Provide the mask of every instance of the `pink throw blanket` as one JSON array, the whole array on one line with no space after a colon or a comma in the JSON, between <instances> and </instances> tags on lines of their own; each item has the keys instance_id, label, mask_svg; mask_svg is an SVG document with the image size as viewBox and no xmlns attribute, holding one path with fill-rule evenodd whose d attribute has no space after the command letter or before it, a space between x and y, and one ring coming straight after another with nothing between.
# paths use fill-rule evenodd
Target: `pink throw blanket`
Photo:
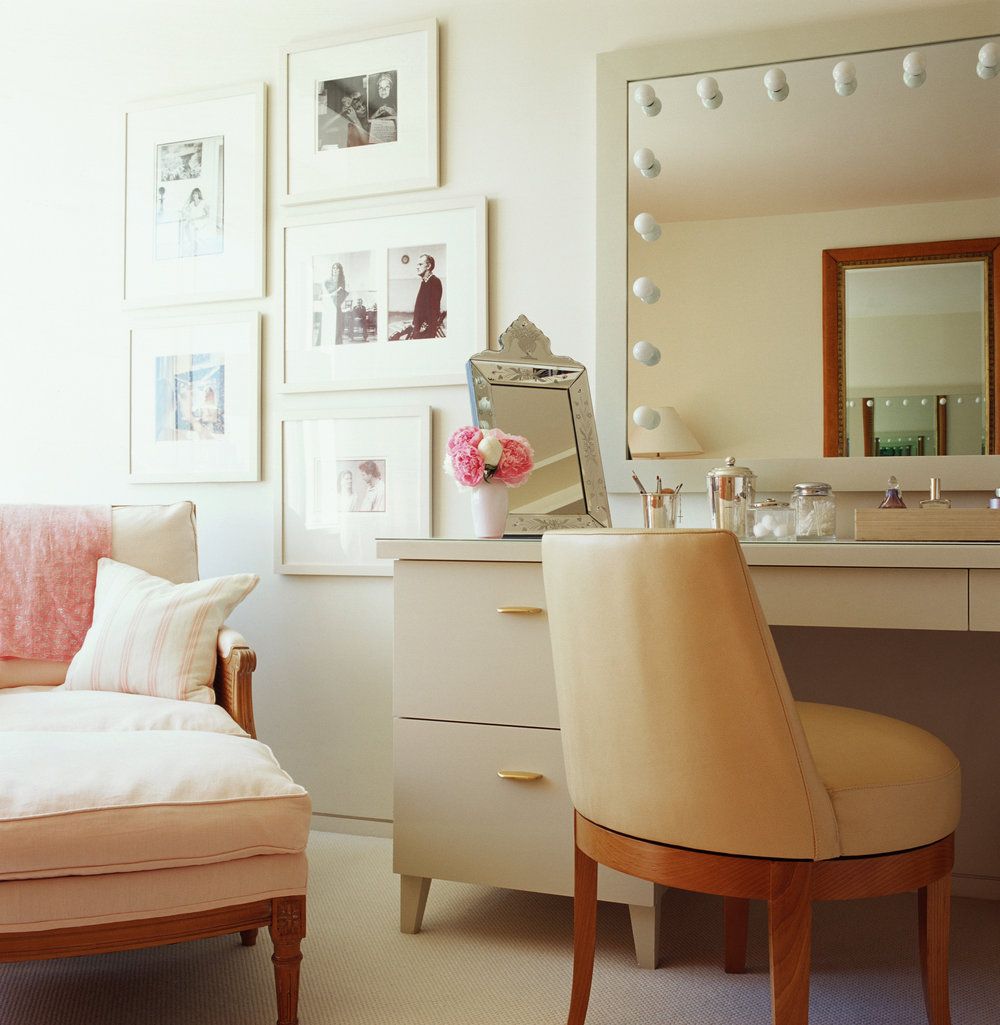
<instances>
[{"instance_id":1,"label":"pink throw blanket","mask_svg":"<svg viewBox=\"0 0 1000 1025\"><path fill-rule=\"evenodd\" d=\"M69 661L80 648L91 622L98 560L111 554L111 506L0 505L0 658L19 658Z\"/></svg>"}]
</instances>

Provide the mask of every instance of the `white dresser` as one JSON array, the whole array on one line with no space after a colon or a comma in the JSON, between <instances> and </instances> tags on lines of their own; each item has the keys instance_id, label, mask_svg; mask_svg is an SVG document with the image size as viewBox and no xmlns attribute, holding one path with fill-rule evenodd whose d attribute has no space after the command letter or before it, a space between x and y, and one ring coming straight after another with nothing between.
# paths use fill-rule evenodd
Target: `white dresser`
<instances>
[{"instance_id":1,"label":"white dresser","mask_svg":"<svg viewBox=\"0 0 1000 1025\"><path fill-rule=\"evenodd\" d=\"M573 856L572 811L564 779L538 541L399 540L378 542L378 555L395 560L394 763L394 869L401 877L401 929L418 932L432 879L437 878L560 894L572 894ZM795 544L743 546L765 613L772 625L864 627L887 629L1000 631L1000 545ZM639 964L653 968L657 959L658 888L601 868L599 898L629 904Z\"/></svg>"}]
</instances>

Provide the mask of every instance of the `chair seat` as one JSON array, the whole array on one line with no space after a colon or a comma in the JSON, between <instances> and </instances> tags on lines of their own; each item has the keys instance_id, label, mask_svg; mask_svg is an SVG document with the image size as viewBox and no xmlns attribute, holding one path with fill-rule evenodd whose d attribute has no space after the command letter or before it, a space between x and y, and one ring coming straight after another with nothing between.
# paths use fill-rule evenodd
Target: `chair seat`
<instances>
[{"instance_id":1,"label":"chair seat","mask_svg":"<svg viewBox=\"0 0 1000 1025\"><path fill-rule=\"evenodd\" d=\"M935 736L914 725L871 712L824 704L795 702L819 774L830 797L836 817L842 856L870 855L903 850L935 842L955 831L960 816L961 780L959 761L952 751Z\"/></svg>"},{"instance_id":2,"label":"chair seat","mask_svg":"<svg viewBox=\"0 0 1000 1025\"><path fill-rule=\"evenodd\" d=\"M140 871L228 861L262 855L300 853L306 846L310 814L309 796L282 771L268 747L250 738L198 730L141 730L126 732L4 732L0 744L0 880Z\"/></svg>"}]
</instances>

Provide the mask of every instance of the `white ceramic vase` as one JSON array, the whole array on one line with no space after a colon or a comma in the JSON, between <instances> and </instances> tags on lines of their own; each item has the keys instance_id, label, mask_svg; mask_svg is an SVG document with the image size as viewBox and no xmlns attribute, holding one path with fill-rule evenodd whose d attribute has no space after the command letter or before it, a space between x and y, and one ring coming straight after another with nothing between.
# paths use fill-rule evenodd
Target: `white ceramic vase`
<instances>
[{"instance_id":1,"label":"white ceramic vase","mask_svg":"<svg viewBox=\"0 0 1000 1025\"><path fill-rule=\"evenodd\" d=\"M474 535L478 538L501 538L504 533L508 509L508 488L503 482L494 479L475 486L471 489L471 504Z\"/></svg>"}]
</instances>

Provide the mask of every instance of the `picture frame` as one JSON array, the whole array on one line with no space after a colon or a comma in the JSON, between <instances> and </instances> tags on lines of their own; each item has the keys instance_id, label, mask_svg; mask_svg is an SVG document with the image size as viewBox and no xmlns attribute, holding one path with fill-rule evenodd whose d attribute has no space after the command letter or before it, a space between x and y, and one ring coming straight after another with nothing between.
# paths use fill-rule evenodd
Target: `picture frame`
<instances>
[{"instance_id":1,"label":"picture frame","mask_svg":"<svg viewBox=\"0 0 1000 1025\"><path fill-rule=\"evenodd\" d=\"M258 298L265 295L265 180L266 84L257 82L134 104L125 111L125 210L123 300L126 309Z\"/></svg>"},{"instance_id":2,"label":"picture frame","mask_svg":"<svg viewBox=\"0 0 1000 1025\"><path fill-rule=\"evenodd\" d=\"M260 481L260 315L255 311L225 312L137 322L130 327L130 480L135 483Z\"/></svg>"},{"instance_id":3,"label":"picture frame","mask_svg":"<svg viewBox=\"0 0 1000 1025\"><path fill-rule=\"evenodd\" d=\"M431 536L431 411L429 406L407 407L371 407L285 412L280 421L275 550L276 571L285 574L385 576L393 574L393 561L375 556L376 538Z\"/></svg>"},{"instance_id":4,"label":"picture frame","mask_svg":"<svg viewBox=\"0 0 1000 1025\"><path fill-rule=\"evenodd\" d=\"M285 224L282 243L283 263L282 296L284 352L281 391L293 392L464 384L464 365L469 353L488 346L486 243L486 200L483 196L313 215Z\"/></svg>"},{"instance_id":5,"label":"picture frame","mask_svg":"<svg viewBox=\"0 0 1000 1025\"><path fill-rule=\"evenodd\" d=\"M282 50L279 74L283 128L282 202L292 204L368 196L437 187L439 183L438 97L438 30L436 18L300 42Z\"/></svg>"}]
</instances>

